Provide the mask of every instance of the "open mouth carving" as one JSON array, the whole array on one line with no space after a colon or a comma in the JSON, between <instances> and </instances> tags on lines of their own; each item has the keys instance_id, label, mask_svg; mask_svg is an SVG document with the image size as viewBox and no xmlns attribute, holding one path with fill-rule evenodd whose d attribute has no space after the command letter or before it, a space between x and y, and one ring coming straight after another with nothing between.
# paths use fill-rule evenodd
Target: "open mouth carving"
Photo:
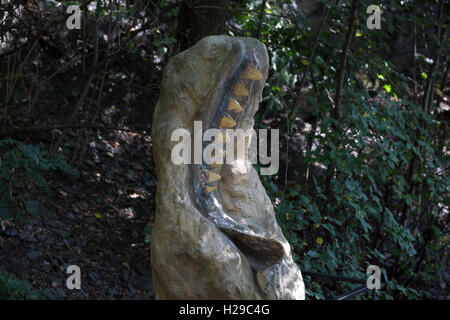
<instances>
[{"instance_id":1,"label":"open mouth carving","mask_svg":"<svg viewBox=\"0 0 450 320\"><path fill-rule=\"evenodd\" d=\"M156 214L152 238L152 268L157 299L304 299L304 286L300 270L293 261L289 246L276 220L272 204L248 158L249 141L245 142L244 158L233 157L230 164L227 145L240 137L227 134L229 130L241 129L245 131L253 129L253 117L257 109L268 70L268 58L266 49L259 41L249 38L234 38L226 36L211 36L203 39L196 45L172 58L166 68L163 79L161 96L154 114L152 134L156 169L158 180ZM219 133L212 142L202 141L201 148L202 153L212 143L220 146L214 149L221 161L209 163L175 165L167 162L173 143L170 139L170 132L182 125L191 133L196 130L193 121L203 121L202 131L217 129Z\"/></svg>"},{"instance_id":2,"label":"open mouth carving","mask_svg":"<svg viewBox=\"0 0 450 320\"><path fill-rule=\"evenodd\" d=\"M265 261L264 265L276 263L283 257L283 247L279 242L263 237L248 227L238 223L223 209L222 202L218 186L221 182L221 173L223 160L220 164L203 164L196 166L194 174L194 189L196 202L201 212L232 238L236 245L241 248L245 247L247 254L251 254L255 260ZM208 128L220 129L222 139L213 142L221 144L222 157L225 157L225 145L230 141L225 129L235 129L239 127L242 117L251 104L251 97L250 93L253 89L254 82L263 80L263 74L258 68L257 62L250 59L248 53L244 51L239 62L235 62L238 66L231 76L223 80L222 87L217 90L218 94L214 103L219 107L210 109L215 110Z\"/></svg>"}]
</instances>

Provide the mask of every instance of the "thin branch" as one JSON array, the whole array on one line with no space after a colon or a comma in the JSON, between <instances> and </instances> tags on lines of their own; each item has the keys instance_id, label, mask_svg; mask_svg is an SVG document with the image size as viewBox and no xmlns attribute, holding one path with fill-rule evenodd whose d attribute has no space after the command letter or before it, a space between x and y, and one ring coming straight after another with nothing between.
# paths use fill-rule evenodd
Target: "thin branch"
<instances>
[{"instance_id":1,"label":"thin branch","mask_svg":"<svg viewBox=\"0 0 450 320\"><path fill-rule=\"evenodd\" d=\"M99 52L99 24L97 20L95 26L96 27L95 32L95 43L94 60L92 64L92 69L88 79L81 95L75 106L73 111L65 123L72 123L75 118L82 107L85 99L87 95L91 84L95 76L98 62ZM62 134L58 139L53 147L52 152L58 148L64 138L65 134L65 129ZM98 19L98 12L96 17ZM97 5L99 4L99 0L98 0Z\"/></svg>"},{"instance_id":2,"label":"thin branch","mask_svg":"<svg viewBox=\"0 0 450 320\"><path fill-rule=\"evenodd\" d=\"M339 130L340 109L341 93L343 88L346 68L347 56L347 51L349 50L355 31L356 26L356 22L357 10L359 2L358 0L353 0L351 10L350 17L348 25L348 30L346 34L344 44L341 53L340 60L339 71L337 79L337 84L335 98L335 105L331 112L331 116L337 121L332 125L335 127L335 130ZM332 178L333 178L336 166L335 164L331 164L327 170L327 175L325 189L325 194L329 202L332 192ZM324 202L325 216L328 212L327 207L327 202ZM336 141L336 145L340 144Z\"/></svg>"},{"instance_id":3,"label":"thin branch","mask_svg":"<svg viewBox=\"0 0 450 320\"><path fill-rule=\"evenodd\" d=\"M259 19L258 27L255 36L256 39L260 39L259 38L261 32L262 24L264 17L265 13L265 9L267 0L263 0L261 4L261 6L259 15L258 19Z\"/></svg>"},{"instance_id":4,"label":"thin branch","mask_svg":"<svg viewBox=\"0 0 450 320\"><path fill-rule=\"evenodd\" d=\"M33 134L41 132L44 132L61 129L82 129L86 128L106 130L114 130L128 132L133 132L143 134L145 134L142 132L150 130L147 128L141 128L143 129L135 128L125 128L110 126L106 126L91 124L69 124L65 125L41 126L26 128L19 128L0 132L0 137L4 138L5 137L11 137L23 134Z\"/></svg>"},{"instance_id":5,"label":"thin branch","mask_svg":"<svg viewBox=\"0 0 450 320\"><path fill-rule=\"evenodd\" d=\"M333 111L334 118L338 121L340 117L339 115L340 111L341 93L345 77L344 77L346 69L347 56L347 52L349 49L355 32L356 22L356 14L359 1L353 0L351 10L351 16L348 27L348 31L346 35L344 45L341 54L340 58L339 71L337 79L337 86L335 96L335 105Z\"/></svg>"},{"instance_id":6,"label":"thin branch","mask_svg":"<svg viewBox=\"0 0 450 320\"><path fill-rule=\"evenodd\" d=\"M208 9L206 8L214 9L218 9L227 10L226 8L222 8L217 6L201 5L199 6L192 7L195 9L201 9L203 8ZM292 18L285 16L277 14L269 13L266 12L265 15L267 15L277 17L284 19L291 20ZM255 13L258 11L239 8L233 8L233 10L238 11L240 11L250 13Z\"/></svg>"},{"instance_id":7,"label":"thin branch","mask_svg":"<svg viewBox=\"0 0 450 320\"><path fill-rule=\"evenodd\" d=\"M437 65L439 64L439 60L440 56L443 47L443 40L446 32L442 32L441 18L443 11L443 1L441 0L439 2L439 11L438 15L437 20L439 24L438 31L438 38L440 42L439 44L440 46L435 55L431 69L430 74L427 81L425 93L423 100L423 110L428 114L430 107L430 97L433 90L434 76L436 69Z\"/></svg>"},{"instance_id":8,"label":"thin branch","mask_svg":"<svg viewBox=\"0 0 450 320\"><path fill-rule=\"evenodd\" d=\"M293 118L296 114L301 105L301 91L304 85L306 79L306 75L309 73L310 67L315 56L315 51L319 41L322 30L328 18L329 12L329 8L326 6L326 10L322 19L319 26L314 39L312 49L309 56L308 61L305 72L303 72L301 79L299 83L296 88L296 97L293 104L289 109L291 110L289 118ZM288 127L288 132L290 131Z\"/></svg>"}]
</instances>

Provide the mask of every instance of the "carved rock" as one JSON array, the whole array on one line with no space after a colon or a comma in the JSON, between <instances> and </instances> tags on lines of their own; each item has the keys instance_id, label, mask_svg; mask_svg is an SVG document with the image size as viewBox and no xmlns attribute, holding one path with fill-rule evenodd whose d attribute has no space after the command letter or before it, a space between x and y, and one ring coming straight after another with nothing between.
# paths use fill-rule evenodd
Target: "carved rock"
<instances>
[{"instance_id":1,"label":"carved rock","mask_svg":"<svg viewBox=\"0 0 450 320\"><path fill-rule=\"evenodd\" d=\"M176 129L185 128L193 135L195 121L203 121L203 131L210 128L241 128L245 130L253 127L253 117L257 110L268 71L268 58L265 46L256 39L221 36L210 36L199 41L196 45L172 58L164 70L160 98L154 113L152 132L154 156L158 181L156 203L156 213L152 236L151 256L154 286L157 299L304 299L304 285L300 270L293 261L290 248L276 220L272 204L263 187L255 170L247 157L235 160L230 164L174 164L171 160L172 149L179 141L171 141L171 133ZM225 134L219 142L226 144Z\"/></svg>"}]
</instances>

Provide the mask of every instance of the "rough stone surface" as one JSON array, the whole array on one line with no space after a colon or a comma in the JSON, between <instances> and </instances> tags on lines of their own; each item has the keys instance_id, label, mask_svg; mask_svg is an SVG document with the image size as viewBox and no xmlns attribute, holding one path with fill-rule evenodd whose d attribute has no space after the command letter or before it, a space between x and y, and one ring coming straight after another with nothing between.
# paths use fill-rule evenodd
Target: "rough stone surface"
<instances>
[{"instance_id":1,"label":"rough stone surface","mask_svg":"<svg viewBox=\"0 0 450 320\"><path fill-rule=\"evenodd\" d=\"M247 158L237 159L232 164L214 165L174 164L171 160L172 149L179 141L171 141L171 133L176 129L185 128L193 135L194 121L203 121L203 129L227 127L248 129L253 127L253 117L257 110L268 71L268 58L265 46L253 38L234 38L226 36L211 36L203 39L194 46L172 58L164 71L160 99L154 113L152 133L154 156L158 180L155 223L152 234L151 255L154 286L157 299L304 299L304 285L300 270L293 261L290 248L275 218L274 210L255 169ZM232 98L243 108L230 107ZM221 176L217 181L211 181L217 175ZM225 116L233 121L223 120Z\"/></svg>"}]
</instances>

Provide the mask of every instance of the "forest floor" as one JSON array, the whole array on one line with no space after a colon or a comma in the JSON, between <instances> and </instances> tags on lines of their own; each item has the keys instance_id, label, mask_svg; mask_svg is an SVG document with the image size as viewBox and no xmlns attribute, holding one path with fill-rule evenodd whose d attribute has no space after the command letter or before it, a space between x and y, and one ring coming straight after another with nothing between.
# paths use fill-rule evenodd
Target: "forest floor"
<instances>
[{"instance_id":1,"label":"forest floor","mask_svg":"<svg viewBox=\"0 0 450 320\"><path fill-rule=\"evenodd\" d=\"M49 299L153 299L153 294L150 261L150 246L145 238L144 227L153 220L156 185L151 157L151 144L149 137L135 133L114 131L104 136L95 135L95 139L89 141L89 149L79 169L80 175L78 179L56 173L46 177L52 191L49 195L38 191L34 195L37 200L30 201L29 205L37 207L37 215L22 222L14 219L0 230L0 267L20 278L27 279L35 289L50 288ZM78 265L81 270L81 290L70 290L66 288L67 270L68 265ZM120 144L120 148L114 147Z\"/></svg>"},{"instance_id":2,"label":"forest floor","mask_svg":"<svg viewBox=\"0 0 450 320\"><path fill-rule=\"evenodd\" d=\"M159 92L157 86L142 87L150 82L145 77L149 69L140 65L122 61L120 68L128 73L139 72L143 74L141 82L136 81L128 85L120 84L112 90L108 87L108 92L102 100L101 111L95 125L119 128L142 128L138 130L123 131L92 128L82 129L86 140L80 139L80 129L67 131L62 148L72 166L78 169L79 177L70 176L59 171L46 172L45 176L50 192L28 186L22 191L32 196L19 211L24 214L27 206L35 211L35 215L26 214L24 219L0 220L0 269L11 273L21 279L27 279L35 289L49 289L49 299L154 299L151 271L149 234L144 233L146 226L152 223L155 207L156 180L152 158L152 147L150 135L151 117ZM59 87L61 92L82 90L84 84L81 77L74 83L68 79L74 75L69 73L53 80L52 87ZM81 290L69 290L65 283L69 276L66 272L68 265L78 265L81 270ZM50 132L41 132L25 137L29 143L44 143L50 147L62 130L54 130ZM64 123L70 106L64 108L54 108L44 121L50 123ZM40 95L44 105L58 105L55 93L45 91ZM72 156L78 148L77 157ZM84 156L80 156L84 147Z\"/></svg>"},{"instance_id":3,"label":"forest floor","mask_svg":"<svg viewBox=\"0 0 450 320\"><path fill-rule=\"evenodd\" d=\"M26 279L36 288L51 288L49 298L87 299L115 299L120 298L137 299L153 299L149 244L145 242L144 228L153 218L156 186L151 158L151 144L149 137L135 133L114 131L104 136L96 135L89 143L89 149L79 169L80 175L78 179L55 173L47 177L52 192L48 194L38 192L34 195L37 200L30 201L29 205L37 207L37 215L22 222L16 219L0 230L0 264L6 271L14 273L17 277ZM77 265L81 268L82 282L81 290L69 290L66 286L66 270L68 265Z\"/></svg>"}]
</instances>

